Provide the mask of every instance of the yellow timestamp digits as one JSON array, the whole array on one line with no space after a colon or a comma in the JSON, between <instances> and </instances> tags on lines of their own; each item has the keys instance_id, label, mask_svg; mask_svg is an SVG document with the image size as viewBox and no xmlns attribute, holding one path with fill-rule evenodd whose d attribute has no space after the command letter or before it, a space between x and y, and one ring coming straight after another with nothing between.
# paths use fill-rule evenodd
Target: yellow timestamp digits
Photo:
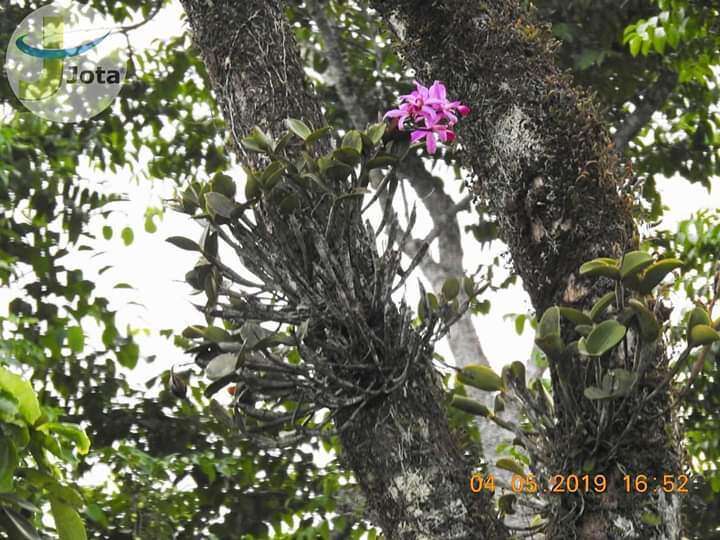
<instances>
[{"instance_id":1,"label":"yellow timestamp digits","mask_svg":"<svg viewBox=\"0 0 720 540\"><path fill-rule=\"evenodd\" d=\"M642 474L632 475L628 474L623 476L623 481L625 492L630 493L658 493L661 491L665 493L677 493L684 494L688 493L687 483L689 479L687 475L683 474L676 475L668 474L664 474L660 476Z\"/></svg>"}]
</instances>

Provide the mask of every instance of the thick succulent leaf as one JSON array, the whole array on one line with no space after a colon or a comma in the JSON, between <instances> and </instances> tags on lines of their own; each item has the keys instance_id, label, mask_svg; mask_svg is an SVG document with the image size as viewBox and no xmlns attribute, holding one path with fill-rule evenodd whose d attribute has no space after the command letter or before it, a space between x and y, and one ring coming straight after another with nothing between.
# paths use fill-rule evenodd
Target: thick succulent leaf
<instances>
[{"instance_id":1,"label":"thick succulent leaf","mask_svg":"<svg viewBox=\"0 0 720 540\"><path fill-rule=\"evenodd\" d=\"M604 295L599 299L596 302L591 309L590 314L589 314L592 321L597 321L598 319L604 312L612 302L615 298L614 292L609 292Z\"/></svg>"},{"instance_id":2,"label":"thick succulent leaf","mask_svg":"<svg viewBox=\"0 0 720 540\"><path fill-rule=\"evenodd\" d=\"M592 400L608 399L611 397L610 393L600 388L593 386L591 386L584 389L583 393L586 398Z\"/></svg>"},{"instance_id":3,"label":"thick succulent leaf","mask_svg":"<svg viewBox=\"0 0 720 540\"><path fill-rule=\"evenodd\" d=\"M560 313L563 317L567 319L576 325L592 325L592 320L588 314L582 311L569 307L560 307Z\"/></svg>"},{"instance_id":4,"label":"thick succulent leaf","mask_svg":"<svg viewBox=\"0 0 720 540\"><path fill-rule=\"evenodd\" d=\"M661 283L664 278L671 272L676 269L682 267L684 263L678 259L670 258L668 259L663 259L649 266L644 272L639 284L638 290L643 294L649 294L652 290L654 288Z\"/></svg>"},{"instance_id":5,"label":"thick succulent leaf","mask_svg":"<svg viewBox=\"0 0 720 540\"><path fill-rule=\"evenodd\" d=\"M588 277L599 276L607 277L613 279L618 279L620 275L617 259L608 258L597 258L583 264L580 268L580 275Z\"/></svg>"},{"instance_id":6,"label":"thick succulent leaf","mask_svg":"<svg viewBox=\"0 0 720 540\"><path fill-rule=\"evenodd\" d=\"M619 397L627 395L632 385L635 381L636 375L630 371L620 368L610 370L603 376L602 385L602 390L608 393L612 397Z\"/></svg>"},{"instance_id":7,"label":"thick succulent leaf","mask_svg":"<svg viewBox=\"0 0 720 540\"><path fill-rule=\"evenodd\" d=\"M233 212L236 208L235 204L223 194L214 192L210 192L205 195L207 210L212 214L218 215L225 218L230 218Z\"/></svg>"},{"instance_id":8,"label":"thick succulent leaf","mask_svg":"<svg viewBox=\"0 0 720 540\"><path fill-rule=\"evenodd\" d=\"M614 320L606 320L596 326L587 337L584 337L579 340L578 349L581 354L592 356L600 356L616 346L624 338L626 331L626 327Z\"/></svg>"},{"instance_id":9,"label":"thick succulent leaf","mask_svg":"<svg viewBox=\"0 0 720 540\"><path fill-rule=\"evenodd\" d=\"M628 300L628 305L636 315L640 329L640 333L643 340L649 342L654 341L660 336L660 325L652 312L641 302L636 299L632 298Z\"/></svg>"},{"instance_id":10,"label":"thick succulent leaf","mask_svg":"<svg viewBox=\"0 0 720 540\"><path fill-rule=\"evenodd\" d=\"M166 239L167 242L172 244L181 249L189 251L202 251L198 243L188 238L178 236L174 236Z\"/></svg>"},{"instance_id":11,"label":"thick succulent leaf","mask_svg":"<svg viewBox=\"0 0 720 540\"><path fill-rule=\"evenodd\" d=\"M709 345L720 339L720 334L715 329L708 325L703 324L699 324L692 327L690 334L689 345L694 346Z\"/></svg>"},{"instance_id":12,"label":"thick succulent leaf","mask_svg":"<svg viewBox=\"0 0 720 540\"><path fill-rule=\"evenodd\" d=\"M226 376L234 372L238 362L238 353L223 353L216 356L210 361L205 369L205 374L207 378L214 381Z\"/></svg>"},{"instance_id":13,"label":"thick succulent leaf","mask_svg":"<svg viewBox=\"0 0 720 540\"><path fill-rule=\"evenodd\" d=\"M632 275L637 274L652 264L653 260L651 255L643 251L634 251L624 254L620 268L620 277L624 279Z\"/></svg>"},{"instance_id":14,"label":"thick succulent leaf","mask_svg":"<svg viewBox=\"0 0 720 540\"><path fill-rule=\"evenodd\" d=\"M458 379L461 383L472 386L481 390L488 391L500 391L503 387L503 383L501 377L494 372L490 367L482 365L468 365L461 370L458 374Z\"/></svg>"},{"instance_id":15,"label":"thick succulent leaf","mask_svg":"<svg viewBox=\"0 0 720 540\"><path fill-rule=\"evenodd\" d=\"M459 293L460 289L460 283L457 278L451 277L446 280L443 285L442 290L443 295L445 299L449 301L455 299Z\"/></svg>"},{"instance_id":16,"label":"thick succulent leaf","mask_svg":"<svg viewBox=\"0 0 720 540\"><path fill-rule=\"evenodd\" d=\"M523 476L525 475L525 471L522 465L518 462L510 458L501 458L496 461L496 466L501 469L503 469L518 475Z\"/></svg>"},{"instance_id":17,"label":"thick succulent leaf","mask_svg":"<svg viewBox=\"0 0 720 540\"><path fill-rule=\"evenodd\" d=\"M453 395L451 403L451 406L457 409L473 415L488 417L492 416L491 411L483 404L475 400L465 397L457 395Z\"/></svg>"},{"instance_id":18,"label":"thick succulent leaf","mask_svg":"<svg viewBox=\"0 0 720 540\"><path fill-rule=\"evenodd\" d=\"M288 129L304 141L306 141L312 133L311 129L303 122L301 120L289 118L285 120Z\"/></svg>"}]
</instances>

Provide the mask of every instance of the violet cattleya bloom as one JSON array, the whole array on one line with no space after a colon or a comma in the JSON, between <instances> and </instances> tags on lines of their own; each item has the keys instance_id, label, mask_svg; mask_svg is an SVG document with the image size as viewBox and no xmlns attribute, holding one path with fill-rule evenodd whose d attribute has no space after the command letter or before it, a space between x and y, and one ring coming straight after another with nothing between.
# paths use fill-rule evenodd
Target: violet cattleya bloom
<instances>
[{"instance_id":1,"label":"violet cattleya bloom","mask_svg":"<svg viewBox=\"0 0 720 540\"><path fill-rule=\"evenodd\" d=\"M446 93L446 88L442 82L436 81L428 88L415 81L416 89L409 94L400 96L401 103L397 109L389 110L383 118L397 118L399 130L411 130L411 142L416 142L425 138L427 151L431 154L435 154L438 139L443 142L452 142L455 138L455 134L452 128L458 121L458 115L465 118L470 112L470 108L458 101L448 101Z\"/></svg>"}]
</instances>

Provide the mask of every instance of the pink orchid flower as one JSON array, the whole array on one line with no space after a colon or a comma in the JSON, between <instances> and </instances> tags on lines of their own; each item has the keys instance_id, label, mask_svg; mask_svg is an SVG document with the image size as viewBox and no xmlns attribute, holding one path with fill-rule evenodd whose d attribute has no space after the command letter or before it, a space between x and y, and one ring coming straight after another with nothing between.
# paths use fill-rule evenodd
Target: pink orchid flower
<instances>
[{"instance_id":1,"label":"pink orchid flower","mask_svg":"<svg viewBox=\"0 0 720 540\"><path fill-rule=\"evenodd\" d=\"M447 98L446 88L442 82L436 81L428 88L415 81L416 89L409 94L400 96L401 103L397 109L389 110L383 118L398 118L398 129L402 130L411 131L411 144L425 139L427 151L432 155L436 152L438 140L442 142L451 142L455 140L455 134L452 128L458 121L458 115L465 118L470 112L470 108L459 101L450 102Z\"/></svg>"}]
</instances>

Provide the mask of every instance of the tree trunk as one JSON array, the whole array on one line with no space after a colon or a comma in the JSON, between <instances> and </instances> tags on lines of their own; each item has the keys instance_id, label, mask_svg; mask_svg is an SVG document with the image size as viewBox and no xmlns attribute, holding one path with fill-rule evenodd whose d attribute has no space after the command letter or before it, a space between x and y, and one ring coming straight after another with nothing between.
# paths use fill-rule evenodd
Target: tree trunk
<instances>
[{"instance_id":1,"label":"tree trunk","mask_svg":"<svg viewBox=\"0 0 720 540\"><path fill-rule=\"evenodd\" d=\"M381 363L392 365L411 360L408 377L400 387L367 403L340 433L342 448L341 459L353 470L373 512L388 538L409 539L432 539L507 538L507 531L498 519L488 495L473 495L468 488L472 465L465 457L447 423L441 390L431 363L431 349L423 346L417 351L399 349L400 338L418 344L408 317L402 316L398 307L386 304L380 312L367 315L368 319L359 323L345 313L342 318L323 321L324 329L314 331L314 346L323 349L319 335L338 336L354 334L357 324L375 333L373 342L384 344L385 357L375 350ZM182 0L198 47L203 58L238 152L245 162L262 165L255 155L246 155L238 140L255 125L260 125L276 136L283 130L282 121L288 117L300 118L316 127L322 124L320 104L304 86L303 70L291 33L277 0L254 0L239 2L232 0ZM355 295L367 294L363 291L345 291L341 295L359 315L368 306L363 297L355 304ZM358 253L356 245L363 241L356 229L351 229L356 235L354 244L344 246L332 243L340 251L329 255L343 258L348 250ZM370 362L367 349L347 349L354 365ZM354 272L362 282L373 283L374 276L363 267L341 269ZM269 237L255 240L273 257L278 248ZM317 274L297 280L310 283L319 278ZM327 253L327 244L314 246L318 253ZM344 409L338 417L339 421L347 420L350 412ZM276 256L278 267L282 266L284 254ZM339 302L335 297L328 297L326 305ZM373 257L359 257L364 264ZM307 243L314 237L307 232Z\"/></svg>"},{"instance_id":2,"label":"tree trunk","mask_svg":"<svg viewBox=\"0 0 720 540\"><path fill-rule=\"evenodd\" d=\"M580 264L595 257L618 257L637 246L637 236L628 203L617 193L621 179L609 138L589 95L573 87L569 76L558 69L552 56L555 44L546 28L535 23L513 0L421 2L417 0L373 0L370 4L381 13L393 30L401 53L421 81L444 80L450 96L473 106L473 114L459 124L458 138L463 148L464 160L476 176L470 188L487 200L499 221L501 236L510 248L514 263L538 314L556 303L586 309L611 288L609 280L592 281L578 276ZM577 357L563 365L550 364L555 400L555 422L545 433L552 457L545 474L582 474L583 467L594 461L593 474L605 473L611 485L606 493L553 499L554 515L546 535L553 538L679 538L681 526L677 495L626 494L622 487L620 469L634 475L678 474L680 467L679 437L666 406L670 399L666 388L650 400L644 399L667 372L667 357L660 343L634 393L614 410L603 404L599 412L583 395L588 358ZM638 343L634 330L629 332L627 356L631 358ZM626 360L617 353L603 368L624 366ZM649 526L646 511L661 517L661 525Z\"/></svg>"}]
</instances>

